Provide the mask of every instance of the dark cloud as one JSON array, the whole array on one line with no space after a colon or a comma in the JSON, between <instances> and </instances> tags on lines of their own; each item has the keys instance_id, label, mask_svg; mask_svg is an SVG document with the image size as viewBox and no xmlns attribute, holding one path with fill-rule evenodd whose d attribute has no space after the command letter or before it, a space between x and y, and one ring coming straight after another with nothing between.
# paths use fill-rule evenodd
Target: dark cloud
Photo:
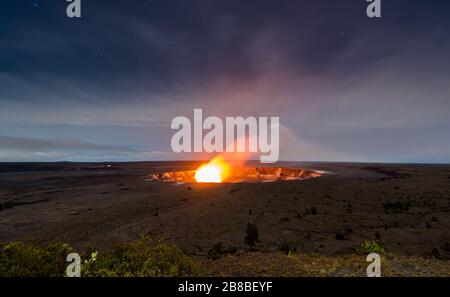
<instances>
[{"instance_id":1,"label":"dark cloud","mask_svg":"<svg viewBox=\"0 0 450 297\"><path fill-rule=\"evenodd\" d=\"M59 141L27 138L10 137L0 136L0 148L3 150L12 150L35 151L42 151L65 150L77 151L78 150L101 151L115 151L128 152L132 150L113 146L102 145L74 140L63 140Z\"/></svg>"}]
</instances>

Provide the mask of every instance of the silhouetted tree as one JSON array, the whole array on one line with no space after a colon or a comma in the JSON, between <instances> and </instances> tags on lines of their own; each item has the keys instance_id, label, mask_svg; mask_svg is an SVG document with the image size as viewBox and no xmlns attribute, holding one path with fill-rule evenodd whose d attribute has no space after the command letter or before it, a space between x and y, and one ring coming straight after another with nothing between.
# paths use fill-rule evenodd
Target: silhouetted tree
<instances>
[{"instance_id":1,"label":"silhouetted tree","mask_svg":"<svg viewBox=\"0 0 450 297\"><path fill-rule=\"evenodd\" d=\"M252 223L248 223L246 229L245 242L246 246L247 244L250 248L251 251L255 244L258 240L259 233L256 224Z\"/></svg>"}]
</instances>

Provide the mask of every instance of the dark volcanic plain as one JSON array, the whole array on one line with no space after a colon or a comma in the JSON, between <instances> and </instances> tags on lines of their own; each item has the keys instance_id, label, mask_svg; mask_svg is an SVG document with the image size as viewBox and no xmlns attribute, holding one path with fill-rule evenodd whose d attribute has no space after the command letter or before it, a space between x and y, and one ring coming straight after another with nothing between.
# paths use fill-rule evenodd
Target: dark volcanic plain
<instances>
[{"instance_id":1,"label":"dark volcanic plain","mask_svg":"<svg viewBox=\"0 0 450 297\"><path fill-rule=\"evenodd\" d=\"M118 243L129 242L145 236L179 246L186 254L204 259L212 246L220 242L224 245L246 250L244 242L245 229L248 222L256 223L260 234L256 249L261 252L274 252L285 246L297 251L331 256L351 253L366 240L375 240L391 253L401 256L433 257L447 262L450 258L450 165L361 164L351 163L281 163L276 166L314 169L330 172L323 176L311 179L270 183L174 184L147 180L151 173L196 169L200 162L141 162L135 163L0 163L0 244L18 240L40 244L51 242L66 242L81 250L89 247L104 248Z\"/></svg>"}]
</instances>

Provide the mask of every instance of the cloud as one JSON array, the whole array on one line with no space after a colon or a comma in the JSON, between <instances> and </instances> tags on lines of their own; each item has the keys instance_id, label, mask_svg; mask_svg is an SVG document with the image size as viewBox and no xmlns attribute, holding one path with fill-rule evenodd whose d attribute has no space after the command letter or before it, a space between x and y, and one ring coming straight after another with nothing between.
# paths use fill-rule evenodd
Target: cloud
<instances>
[{"instance_id":1,"label":"cloud","mask_svg":"<svg viewBox=\"0 0 450 297\"><path fill-rule=\"evenodd\" d=\"M131 151L126 148L113 146L103 145L72 140L64 140L58 141L38 139L28 138L9 137L5 136L0 136L0 145L1 149L10 150L21 150L26 151L33 150L52 150L56 149L73 150L80 150L109 151Z\"/></svg>"},{"instance_id":2,"label":"cloud","mask_svg":"<svg viewBox=\"0 0 450 297\"><path fill-rule=\"evenodd\" d=\"M366 3L362 1L244 1L157 1L136 1L125 5L115 1L91 1L85 5L86 13L79 22L71 22L58 10L66 4L43 5L38 14L20 1L10 1L0 12L0 22L5 38L0 39L0 65L0 134L13 135L15 139L0 138L4 158L20 160L24 157L13 152L25 152L37 160L63 158L101 160L105 158L173 158L168 152L171 132L168 128L173 116L190 116L195 108L203 108L205 114L219 116L277 116L290 132L285 134L285 158L307 160L395 160L410 156L410 161L424 159L438 148L448 147L450 97L450 43L446 37L450 28L443 4L412 3L403 0L386 2L383 9L387 12L380 21L369 20L364 14ZM443 162L450 159L444 154L439 153Z\"/></svg>"},{"instance_id":3,"label":"cloud","mask_svg":"<svg viewBox=\"0 0 450 297\"><path fill-rule=\"evenodd\" d=\"M157 151L140 151L125 147L106 145L74 140L51 140L31 138L0 136L0 162L21 160L22 161L88 161L135 161L139 160L141 161L159 159L170 159L174 156L171 152Z\"/></svg>"}]
</instances>

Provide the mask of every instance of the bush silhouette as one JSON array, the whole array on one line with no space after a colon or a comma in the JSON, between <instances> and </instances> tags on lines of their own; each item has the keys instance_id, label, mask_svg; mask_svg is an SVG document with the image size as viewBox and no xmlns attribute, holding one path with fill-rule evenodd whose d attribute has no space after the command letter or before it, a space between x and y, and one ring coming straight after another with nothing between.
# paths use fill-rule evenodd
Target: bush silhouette
<instances>
[{"instance_id":1,"label":"bush silhouette","mask_svg":"<svg viewBox=\"0 0 450 297\"><path fill-rule=\"evenodd\" d=\"M248 223L246 228L245 243L247 245L251 248L249 249L252 250L255 244L258 240L259 233L256 224L252 223Z\"/></svg>"}]
</instances>

